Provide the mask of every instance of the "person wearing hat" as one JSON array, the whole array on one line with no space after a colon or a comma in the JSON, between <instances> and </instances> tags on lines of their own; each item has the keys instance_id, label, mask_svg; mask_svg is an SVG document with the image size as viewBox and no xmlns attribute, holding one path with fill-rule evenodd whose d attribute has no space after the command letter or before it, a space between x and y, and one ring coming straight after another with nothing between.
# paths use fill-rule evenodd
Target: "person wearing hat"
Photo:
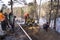
<instances>
[{"instance_id":1,"label":"person wearing hat","mask_svg":"<svg viewBox=\"0 0 60 40\"><path fill-rule=\"evenodd\" d=\"M6 31L5 19L5 15L0 11L0 17L1 27L3 31Z\"/></svg>"}]
</instances>

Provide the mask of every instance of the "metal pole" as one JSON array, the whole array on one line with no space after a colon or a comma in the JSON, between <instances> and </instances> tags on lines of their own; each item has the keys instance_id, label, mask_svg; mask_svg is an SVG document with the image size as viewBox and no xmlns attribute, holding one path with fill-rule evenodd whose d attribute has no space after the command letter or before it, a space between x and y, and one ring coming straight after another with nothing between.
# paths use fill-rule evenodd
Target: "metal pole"
<instances>
[{"instance_id":1,"label":"metal pole","mask_svg":"<svg viewBox=\"0 0 60 40\"><path fill-rule=\"evenodd\" d=\"M20 27L17 31L21 28L22 30L29 39L29 40L33 40L32 39L23 28L19 23L17 23L19 26Z\"/></svg>"}]
</instances>

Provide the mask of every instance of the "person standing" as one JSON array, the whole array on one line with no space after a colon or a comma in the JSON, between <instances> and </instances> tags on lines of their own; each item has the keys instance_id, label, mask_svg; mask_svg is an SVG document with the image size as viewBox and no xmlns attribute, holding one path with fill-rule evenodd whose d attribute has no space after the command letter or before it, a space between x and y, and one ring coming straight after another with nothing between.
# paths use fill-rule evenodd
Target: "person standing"
<instances>
[{"instance_id":1,"label":"person standing","mask_svg":"<svg viewBox=\"0 0 60 40\"><path fill-rule=\"evenodd\" d=\"M6 31L5 19L5 15L0 11L0 17L1 27L3 31Z\"/></svg>"},{"instance_id":2,"label":"person standing","mask_svg":"<svg viewBox=\"0 0 60 40\"><path fill-rule=\"evenodd\" d=\"M49 23L48 22L44 24L43 25L43 29L47 32L49 27Z\"/></svg>"},{"instance_id":3,"label":"person standing","mask_svg":"<svg viewBox=\"0 0 60 40\"><path fill-rule=\"evenodd\" d=\"M10 13L9 14L9 22L11 26L12 30L13 33L14 31L14 17L12 12Z\"/></svg>"}]
</instances>

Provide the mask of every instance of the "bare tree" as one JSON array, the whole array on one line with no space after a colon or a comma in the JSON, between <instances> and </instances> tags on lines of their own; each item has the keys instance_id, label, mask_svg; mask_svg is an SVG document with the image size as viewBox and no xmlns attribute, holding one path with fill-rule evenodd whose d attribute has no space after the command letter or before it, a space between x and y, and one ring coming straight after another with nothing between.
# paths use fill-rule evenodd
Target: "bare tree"
<instances>
[{"instance_id":1,"label":"bare tree","mask_svg":"<svg viewBox=\"0 0 60 40\"><path fill-rule=\"evenodd\" d=\"M26 0L13 0L15 1L11 0L9 2L9 5L11 5L11 11L13 14L13 7L14 3L16 3L23 4L23 2L25 6L27 4Z\"/></svg>"},{"instance_id":2,"label":"bare tree","mask_svg":"<svg viewBox=\"0 0 60 40\"><path fill-rule=\"evenodd\" d=\"M59 8L59 0L55 0L57 3L57 7L55 16L54 23L54 28L56 31L56 20Z\"/></svg>"},{"instance_id":3,"label":"bare tree","mask_svg":"<svg viewBox=\"0 0 60 40\"><path fill-rule=\"evenodd\" d=\"M52 6L52 0L51 1L50 8L49 19L49 25L51 20L51 16Z\"/></svg>"},{"instance_id":4,"label":"bare tree","mask_svg":"<svg viewBox=\"0 0 60 40\"><path fill-rule=\"evenodd\" d=\"M35 6L34 16L38 21L39 24L39 20L38 16L39 18L37 11L37 4L36 0L34 0L34 8Z\"/></svg>"},{"instance_id":5,"label":"bare tree","mask_svg":"<svg viewBox=\"0 0 60 40\"><path fill-rule=\"evenodd\" d=\"M36 13L36 0L34 0L34 5L35 9L34 16L37 16L35 15Z\"/></svg>"}]
</instances>

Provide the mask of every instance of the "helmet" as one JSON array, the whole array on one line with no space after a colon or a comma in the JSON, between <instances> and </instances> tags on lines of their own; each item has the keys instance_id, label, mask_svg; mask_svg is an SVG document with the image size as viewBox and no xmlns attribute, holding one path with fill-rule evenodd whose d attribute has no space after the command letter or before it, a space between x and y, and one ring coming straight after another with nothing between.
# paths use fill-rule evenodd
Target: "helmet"
<instances>
[{"instance_id":1,"label":"helmet","mask_svg":"<svg viewBox=\"0 0 60 40\"><path fill-rule=\"evenodd\" d=\"M29 14L27 13L25 13L24 16L25 17L29 16Z\"/></svg>"}]
</instances>

